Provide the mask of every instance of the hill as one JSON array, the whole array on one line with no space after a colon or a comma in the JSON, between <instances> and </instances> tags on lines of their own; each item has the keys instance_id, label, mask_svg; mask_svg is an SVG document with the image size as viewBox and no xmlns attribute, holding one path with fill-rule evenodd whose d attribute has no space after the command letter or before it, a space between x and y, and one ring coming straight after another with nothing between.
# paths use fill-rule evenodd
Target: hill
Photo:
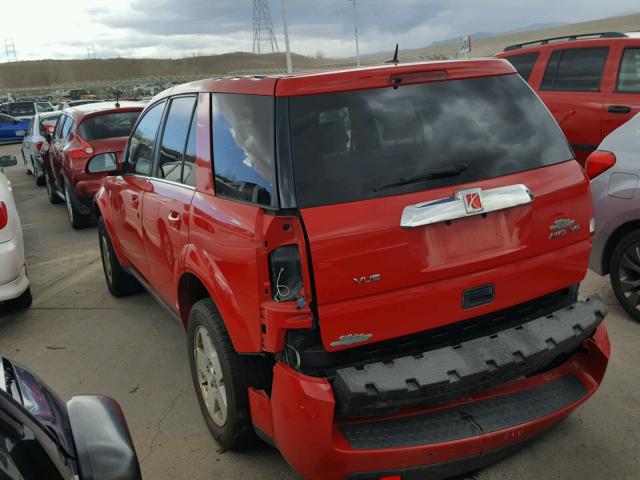
<instances>
[{"instance_id":1,"label":"hill","mask_svg":"<svg viewBox=\"0 0 640 480\"><path fill-rule=\"evenodd\" d=\"M0 64L0 89L35 88L98 82L106 82L145 78L172 77L201 77L219 75L234 71L253 70L284 70L286 64L284 54L256 54L239 52L219 55L194 57L178 59L129 59L123 58L105 59L24 61ZM297 68L312 68L316 60L295 54L293 60Z\"/></svg>"},{"instance_id":2,"label":"hill","mask_svg":"<svg viewBox=\"0 0 640 480\"><path fill-rule=\"evenodd\" d=\"M472 57L492 56L496 53L502 51L506 46L539 39L579 34L610 31L625 32L640 31L640 14L627 15L571 24L565 24L556 26L523 31L509 32L501 35L479 38L472 38ZM457 40L453 40L447 43L439 44L419 49L401 50L400 61L417 61L442 56L455 56L458 48ZM368 58L367 62L376 63L390 58L390 53L381 53Z\"/></svg>"},{"instance_id":3,"label":"hill","mask_svg":"<svg viewBox=\"0 0 640 480\"><path fill-rule=\"evenodd\" d=\"M49 60L17 62L0 64L0 90L52 89L57 86L104 85L113 85L120 82L162 78L165 85L173 80L179 81L238 72L283 72L285 68L285 54L257 54L236 52L227 54L176 59L129 59ZM506 32L502 34L491 34L481 33L478 38L472 38L472 56L492 56L508 45L544 38L584 33L611 31L640 31L640 13L585 22ZM441 42L434 42L431 46L417 49L401 50L400 60L405 62L455 56L457 51L457 39ZM306 70L354 64L354 59L316 59L294 54L293 62L296 70ZM391 57L391 51L362 56L363 64L373 64L383 62Z\"/></svg>"}]
</instances>

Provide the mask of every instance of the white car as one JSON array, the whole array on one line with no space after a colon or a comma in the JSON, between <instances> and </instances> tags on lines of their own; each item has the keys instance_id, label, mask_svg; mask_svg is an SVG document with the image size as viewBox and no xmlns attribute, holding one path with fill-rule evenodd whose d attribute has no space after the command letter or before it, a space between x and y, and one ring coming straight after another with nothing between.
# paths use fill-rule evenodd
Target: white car
<instances>
[{"instance_id":1,"label":"white car","mask_svg":"<svg viewBox=\"0 0 640 480\"><path fill-rule=\"evenodd\" d=\"M58 110L54 112L39 113L34 116L30 124L22 143L21 154L28 173L33 175L37 186L45 186L45 177L43 161L40 151L43 144L46 141L45 134L52 134L57 121L61 114Z\"/></svg>"},{"instance_id":2,"label":"white car","mask_svg":"<svg viewBox=\"0 0 640 480\"><path fill-rule=\"evenodd\" d=\"M26 308L31 305L32 300L29 281L26 272L22 229L20 220L13 197L11 184L3 172L3 168L16 165L18 160L13 155L0 156L0 309L12 308Z\"/></svg>"}]
</instances>

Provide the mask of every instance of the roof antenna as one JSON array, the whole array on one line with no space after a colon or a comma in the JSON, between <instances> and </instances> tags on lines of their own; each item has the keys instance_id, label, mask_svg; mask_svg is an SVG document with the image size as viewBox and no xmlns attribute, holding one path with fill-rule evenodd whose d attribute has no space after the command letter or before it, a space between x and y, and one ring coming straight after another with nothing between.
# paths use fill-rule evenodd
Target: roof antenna
<instances>
[{"instance_id":1,"label":"roof antenna","mask_svg":"<svg viewBox=\"0 0 640 480\"><path fill-rule=\"evenodd\" d=\"M396 65L399 63L400 63L398 58L399 48L399 44L396 44L394 55L394 56L392 59L388 60L384 63L389 64L391 64L392 63Z\"/></svg>"},{"instance_id":2,"label":"roof antenna","mask_svg":"<svg viewBox=\"0 0 640 480\"><path fill-rule=\"evenodd\" d=\"M121 91L116 90L114 91L115 97L115 106L116 108L120 108L119 98L120 92Z\"/></svg>"}]
</instances>

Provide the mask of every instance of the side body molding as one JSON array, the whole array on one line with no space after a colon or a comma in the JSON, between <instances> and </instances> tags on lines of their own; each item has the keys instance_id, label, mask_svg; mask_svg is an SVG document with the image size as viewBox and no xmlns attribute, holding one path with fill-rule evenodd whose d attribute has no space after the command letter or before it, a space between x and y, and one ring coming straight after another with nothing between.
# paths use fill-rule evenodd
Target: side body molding
<instances>
[{"instance_id":1,"label":"side body molding","mask_svg":"<svg viewBox=\"0 0 640 480\"><path fill-rule=\"evenodd\" d=\"M531 203L534 201L534 195L525 185L517 184L488 190L472 189L455 192L453 196L432 201L406 206L403 211L400 225L404 228L413 228L495 211L501 210Z\"/></svg>"}]
</instances>

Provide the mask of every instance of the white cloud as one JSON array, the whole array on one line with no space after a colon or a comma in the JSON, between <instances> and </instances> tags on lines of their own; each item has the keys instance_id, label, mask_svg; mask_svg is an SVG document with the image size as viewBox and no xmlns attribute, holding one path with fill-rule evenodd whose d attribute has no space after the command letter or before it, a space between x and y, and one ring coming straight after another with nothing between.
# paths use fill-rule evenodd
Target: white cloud
<instances>
[{"instance_id":1,"label":"white cloud","mask_svg":"<svg viewBox=\"0 0 640 480\"><path fill-rule=\"evenodd\" d=\"M173 57L252 50L251 0L100 0L29 0L28 4L7 0L2 7L2 33L0 37L0 61L4 56L2 39L13 39L19 59L62 58L86 58L88 47L95 46L96 56ZM362 53L368 53L392 49L397 41L404 49L429 45L433 41L477 31L501 32L535 23L556 22L573 22L610 16L640 10L636 0L612 0L606 3L581 0L532 0L526 3L506 0L358 0ZM330 57L350 56L354 54L352 5L345 0L288 0L292 50L313 56L319 51ZM283 47L280 0L270 0L274 27L279 43Z\"/></svg>"}]
</instances>

